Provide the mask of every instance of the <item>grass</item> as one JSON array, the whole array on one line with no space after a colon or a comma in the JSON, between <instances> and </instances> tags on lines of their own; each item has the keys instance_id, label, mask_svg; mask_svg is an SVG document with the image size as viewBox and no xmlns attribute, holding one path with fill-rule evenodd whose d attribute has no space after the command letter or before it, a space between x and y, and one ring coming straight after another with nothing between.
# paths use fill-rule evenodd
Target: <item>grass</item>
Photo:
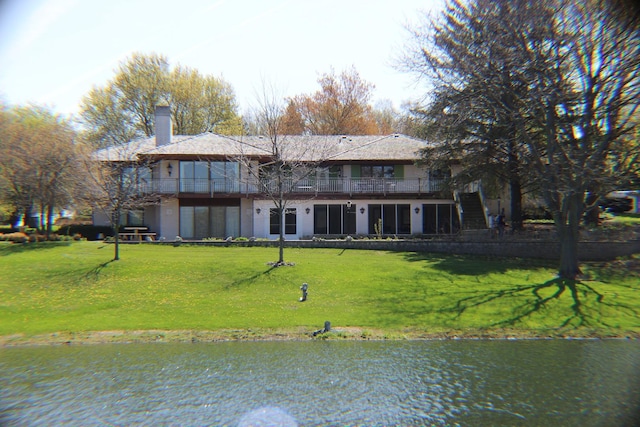
<instances>
[{"instance_id":1,"label":"grass","mask_svg":"<svg viewBox=\"0 0 640 427\"><path fill-rule=\"evenodd\" d=\"M622 213L623 214L610 215L608 219L611 223L620 225L625 226L640 226L640 214Z\"/></svg>"},{"instance_id":2,"label":"grass","mask_svg":"<svg viewBox=\"0 0 640 427\"><path fill-rule=\"evenodd\" d=\"M321 249L285 249L285 258L296 265L274 268L267 265L277 257L276 248L250 248L189 246L121 245L121 261L111 261L113 246L98 242L51 242L34 244L0 244L0 333L0 344L46 341L118 340L170 338L179 340L276 337L302 338L331 320L335 337L402 338L464 336L640 336L640 257L584 267L588 279L577 282L555 280L556 264L529 260L372 251ZM309 300L299 303L301 283L309 283Z\"/></svg>"}]
</instances>

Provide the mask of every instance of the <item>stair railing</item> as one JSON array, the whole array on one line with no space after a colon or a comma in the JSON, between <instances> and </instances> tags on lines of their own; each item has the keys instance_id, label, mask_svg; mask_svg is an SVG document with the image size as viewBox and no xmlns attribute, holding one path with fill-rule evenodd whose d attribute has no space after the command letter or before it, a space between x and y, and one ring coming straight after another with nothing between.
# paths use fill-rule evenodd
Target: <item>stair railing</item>
<instances>
[{"instance_id":1,"label":"stair railing","mask_svg":"<svg viewBox=\"0 0 640 427\"><path fill-rule=\"evenodd\" d=\"M489 220L489 212L486 203L482 184L482 180L478 180L477 185L478 183L478 193L484 215L485 221L485 225L489 228L490 221Z\"/></svg>"},{"instance_id":2,"label":"stair railing","mask_svg":"<svg viewBox=\"0 0 640 427\"><path fill-rule=\"evenodd\" d=\"M460 191L456 189L455 191L454 189L453 195L454 201L457 208L457 212L459 220L460 227L459 228L461 232L464 228L464 215L463 208L460 196Z\"/></svg>"}]
</instances>

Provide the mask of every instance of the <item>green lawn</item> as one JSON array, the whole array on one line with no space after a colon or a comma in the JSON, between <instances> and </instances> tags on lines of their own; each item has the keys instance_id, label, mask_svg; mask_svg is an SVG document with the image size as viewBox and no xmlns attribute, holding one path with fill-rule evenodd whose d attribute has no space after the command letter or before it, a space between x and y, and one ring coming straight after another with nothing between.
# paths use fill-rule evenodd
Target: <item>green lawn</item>
<instances>
[{"instance_id":1,"label":"green lawn","mask_svg":"<svg viewBox=\"0 0 640 427\"><path fill-rule=\"evenodd\" d=\"M0 246L0 336L30 337L57 332L168 330L193 331L251 331L256 334L290 333L301 335L321 328L328 319L336 331L350 331L382 337L433 336L452 334L483 335L605 336L638 335L640 331L640 278L638 258L602 265L585 265L586 280L575 282L553 280L556 264L539 261L372 251L321 249L285 249L285 258L295 266L272 268L267 263L277 258L277 248L250 248L189 246L121 245L121 261L111 262L114 246L99 242L67 242L17 245L2 242ZM309 283L309 300L302 303L298 301L302 282Z\"/></svg>"},{"instance_id":2,"label":"green lawn","mask_svg":"<svg viewBox=\"0 0 640 427\"><path fill-rule=\"evenodd\" d=\"M625 214L619 214L613 215L607 220L611 223L623 226L640 226L640 214L635 214L627 213Z\"/></svg>"}]
</instances>

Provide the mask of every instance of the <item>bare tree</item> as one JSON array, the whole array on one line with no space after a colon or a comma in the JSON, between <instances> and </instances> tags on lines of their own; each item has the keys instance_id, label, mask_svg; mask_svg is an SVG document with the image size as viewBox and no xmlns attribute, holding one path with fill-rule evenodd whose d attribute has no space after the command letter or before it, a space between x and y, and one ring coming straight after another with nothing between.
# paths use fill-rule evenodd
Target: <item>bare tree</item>
<instances>
[{"instance_id":1,"label":"bare tree","mask_svg":"<svg viewBox=\"0 0 640 427\"><path fill-rule=\"evenodd\" d=\"M149 144L151 140L137 140L130 143L106 148L86 155L85 168L87 176L86 191L87 202L97 211L103 213L109 220L113 230L115 239L114 250L114 261L120 259L119 245L122 216L132 211L142 209L147 206L160 204L160 196L152 191L150 184L154 164L138 155L153 146L145 147L145 143Z\"/></svg>"},{"instance_id":2,"label":"bare tree","mask_svg":"<svg viewBox=\"0 0 640 427\"><path fill-rule=\"evenodd\" d=\"M258 97L258 105L254 110L253 115L257 130L265 136L248 140L239 140L238 148L239 154L233 158L242 165L249 183L257 186L258 192L272 201L280 221L279 234L279 256L276 265L284 265L285 221L288 207L293 200L300 200L300 194L296 191L299 183L315 174L319 165L327 159L328 144L307 144L302 136L290 136L282 134L285 127L284 115L285 109L283 99L271 84L263 82L262 92Z\"/></svg>"}]
</instances>

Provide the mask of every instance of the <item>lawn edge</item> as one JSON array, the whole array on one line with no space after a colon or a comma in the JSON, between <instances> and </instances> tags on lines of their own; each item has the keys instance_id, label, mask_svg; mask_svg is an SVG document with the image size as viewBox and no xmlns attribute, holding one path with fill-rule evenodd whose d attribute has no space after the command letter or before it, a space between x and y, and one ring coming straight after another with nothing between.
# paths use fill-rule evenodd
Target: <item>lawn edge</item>
<instances>
[{"instance_id":1,"label":"lawn edge","mask_svg":"<svg viewBox=\"0 0 640 427\"><path fill-rule=\"evenodd\" d=\"M112 344L155 343L208 343L238 341L293 341L326 340L377 341L428 340L513 340L556 339L640 339L640 331L609 331L580 329L576 330L547 330L543 331L508 329L427 331L414 329L400 330L384 330L362 327L345 327L335 326L329 332L312 334L315 332L305 328L289 329L232 329L210 330L140 330L130 331L122 330L100 331L61 332L33 335L19 333L0 337L0 347L39 346Z\"/></svg>"}]
</instances>

